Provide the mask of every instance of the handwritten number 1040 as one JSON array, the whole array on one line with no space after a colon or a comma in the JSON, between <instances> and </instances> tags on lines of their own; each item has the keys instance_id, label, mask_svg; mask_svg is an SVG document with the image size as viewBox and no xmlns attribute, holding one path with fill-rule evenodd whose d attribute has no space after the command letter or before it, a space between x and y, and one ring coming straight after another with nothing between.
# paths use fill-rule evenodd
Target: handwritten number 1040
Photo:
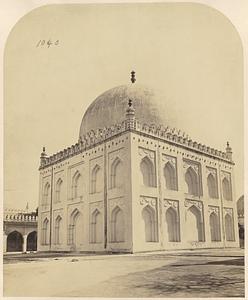
<instances>
[{"instance_id":1,"label":"handwritten number 1040","mask_svg":"<svg viewBox=\"0 0 248 300\"><path fill-rule=\"evenodd\" d=\"M39 40L36 46L37 47L46 47L48 48L55 45L56 46L60 45L59 44L59 40L57 40L54 42L50 40Z\"/></svg>"}]
</instances>

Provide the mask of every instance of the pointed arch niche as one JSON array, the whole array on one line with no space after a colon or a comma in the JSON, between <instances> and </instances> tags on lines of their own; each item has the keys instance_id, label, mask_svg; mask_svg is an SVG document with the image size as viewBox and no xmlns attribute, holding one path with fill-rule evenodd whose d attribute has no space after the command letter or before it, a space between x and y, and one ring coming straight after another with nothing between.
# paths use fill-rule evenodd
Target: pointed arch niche
<instances>
[{"instance_id":1,"label":"pointed arch niche","mask_svg":"<svg viewBox=\"0 0 248 300\"><path fill-rule=\"evenodd\" d=\"M220 224L219 215L220 214L214 211L213 211L210 213L209 220L210 227L211 241L214 242L221 241Z\"/></svg>"},{"instance_id":2,"label":"pointed arch niche","mask_svg":"<svg viewBox=\"0 0 248 300\"><path fill-rule=\"evenodd\" d=\"M187 241L190 242L203 242L205 239L204 228L203 211L202 206L199 202L199 204L192 204L191 206L189 202L189 206L186 212L186 223Z\"/></svg>"},{"instance_id":3,"label":"pointed arch niche","mask_svg":"<svg viewBox=\"0 0 248 300\"><path fill-rule=\"evenodd\" d=\"M54 237L54 243L57 245L61 244L62 238L62 218L59 214L55 220Z\"/></svg>"},{"instance_id":4,"label":"pointed arch niche","mask_svg":"<svg viewBox=\"0 0 248 300\"><path fill-rule=\"evenodd\" d=\"M157 221L156 212L149 204L142 209L142 216L144 224L144 234L145 242L156 242L158 241L157 226Z\"/></svg>"},{"instance_id":5,"label":"pointed arch niche","mask_svg":"<svg viewBox=\"0 0 248 300\"><path fill-rule=\"evenodd\" d=\"M120 188L123 184L123 175L124 177L123 170L123 163L119 157L116 157L114 161L112 163L110 169L110 189L116 188Z\"/></svg>"},{"instance_id":6,"label":"pointed arch niche","mask_svg":"<svg viewBox=\"0 0 248 300\"><path fill-rule=\"evenodd\" d=\"M69 226L68 231L68 243L69 245L73 245L76 247L80 246L82 242L82 235L83 231L82 220L82 216L78 209L77 208L73 210L70 216Z\"/></svg>"},{"instance_id":7,"label":"pointed arch niche","mask_svg":"<svg viewBox=\"0 0 248 300\"><path fill-rule=\"evenodd\" d=\"M90 233L90 239L91 243L102 243L103 235L103 228L102 215L98 209L95 209L92 214L91 216Z\"/></svg>"},{"instance_id":8,"label":"pointed arch niche","mask_svg":"<svg viewBox=\"0 0 248 300\"><path fill-rule=\"evenodd\" d=\"M149 156L145 156L141 161L140 166L140 170L142 175L142 179L143 185L144 185L148 187L155 187L156 185L155 167L154 164L150 158L147 157Z\"/></svg>"},{"instance_id":9,"label":"pointed arch niche","mask_svg":"<svg viewBox=\"0 0 248 300\"><path fill-rule=\"evenodd\" d=\"M167 232L168 241L171 242L180 242L180 226L178 210L175 208L173 208L172 206L168 208L165 213L165 218L166 222Z\"/></svg>"},{"instance_id":10,"label":"pointed arch niche","mask_svg":"<svg viewBox=\"0 0 248 300\"><path fill-rule=\"evenodd\" d=\"M61 200L61 191L63 182L61 178L60 178L56 181L55 192L55 202L60 202Z\"/></svg>"},{"instance_id":11,"label":"pointed arch niche","mask_svg":"<svg viewBox=\"0 0 248 300\"><path fill-rule=\"evenodd\" d=\"M234 232L234 228L233 217L231 213L226 213L225 216L225 227L226 241L235 241Z\"/></svg>"},{"instance_id":12,"label":"pointed arch niche","mask_svg":"<svg viewBox=\"0 0 248 300\"><path fill-rule=\"evenodd\" d=\"M208 193L210 198L217 199L218 197L218 188L217 181L217 177L216 173L215 176L211 173L210 172L207 178Z\"/></svg>"},{"instance_id":13,"label":"pointed arch niche","mask_svg":"<svg viewBox=\"0 0 248 300\"><path fill-rule=\"evenodd\" d=\"M83 186L82 177L81 173L77 170L74 174L72 178L72 199L74 199L82 196L83 192Z\"/></svg>"},{"instance_id":14,"label":"pointed arch niche","mask_svg":"<svg viewBox=\"0 0 248 300\"><path fill-rule=\"evenodd\" d=\"M50 238L49 229L49 220L46 218L45 218L42 224L42 235L41 240L43 245L48 245L49 243Z\"/></svg>"},{"instance_id":15,"label":"pointed arch niche","mask_svg":"<svg viewBox=\"0 0 248 300\"><path fill-rule=\"evenodd\" d=\"M42 204L45 205L49 204L48 201L49 203L50 195L50 184L51 183L47 182L46 183L43 190L43 199Z\"/></svg>"},{"instance_id":16,"label":"pointed arch niche","mask_svg":"<svg viewBox=\"0 0 248 300\"><path fill-rule=\"evenodd\" d=\"M188 194L196 196L198 196L200 195L199 190L199 177L195 170L190 166L191 167L188 167L186 172L185 175L185 179L187 186L188 190Z\"/></svg>"},{"instance_id":17,"label":"pointed arch niche","mask_svg":"<svg viewBox=\"0 0 248 300\"><path fill-rule=\"evenodd\" d=\"M102 187L101 178L101 168L97 163L94 168L93 168L91 173L90 190L92 194L93 194L101 192Z\"/></svg>"},{"instance_id":18,"label":"pointed arch niche","mask_svg":"<svg viewBox=\"0 0 248 300\"><path fill-rule=\"evenodd\" d=\"M125 240L125 224L124 213L122 209L118 206L116 206L113 210L111 214L111 242L124 242Z\"/></svg>"},{"instance_id":19,"label":"pointed arch niche","mask_svg":"<svg viewBox=\"0 0 248 300\"><path fill-rule=\"evenodd\" d=\"M229 201L232 200L232 192L230 178L229 179L226 177L225 176L222 180L223 198L224 198L224 199Z\"/></svg>"},{"instance_id":20,"label":"pointed arch niche","mask_svg":"<svg viewBox=\"0 0 248 300\"><path fill-rule=\"evenodd\" d=\"M175 168L169 161L165 164L164 169L164 173L165 183L166 189L171 190L177 190L177 173Z\"/></svg>"}]
</instances>

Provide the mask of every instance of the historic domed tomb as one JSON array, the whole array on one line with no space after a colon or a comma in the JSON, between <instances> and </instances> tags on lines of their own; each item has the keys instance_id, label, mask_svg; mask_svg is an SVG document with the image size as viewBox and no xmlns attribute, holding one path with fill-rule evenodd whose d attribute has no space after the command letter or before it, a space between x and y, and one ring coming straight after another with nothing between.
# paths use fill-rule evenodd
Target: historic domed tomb
<instances>
[{"instance_id":1,"label":"historic domed tomb","mask_svg":"<svg viewBox=\"0 0 248 300\"><path fill-rule=\"evenodd\" d=\"M40 185L38 235L38 251L90 251L131 252L178 249L239 247L237 212L235 202L232 151L228 143L225 153L192 140L178 128L178 120L174 119L173 108L166 101L162 101L151 89L133 83L110 89L95 99L84 114L77 143L49 157L43 148L40 165ZM133 72L131 81L135 81Z\"/></svg>"}]
</instances>

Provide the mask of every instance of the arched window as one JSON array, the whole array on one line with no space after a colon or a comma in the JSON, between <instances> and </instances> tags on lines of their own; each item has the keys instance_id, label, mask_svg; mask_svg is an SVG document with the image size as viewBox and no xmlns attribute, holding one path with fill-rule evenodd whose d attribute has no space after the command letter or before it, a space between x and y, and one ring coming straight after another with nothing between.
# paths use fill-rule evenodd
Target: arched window
<instances>
[{"instance_id":1,"label":"arched window","mask_svg":"<svg viewBox=\"0 0 248 300\"><path fill-rule=\"evenodd\" d=\"M157 232L156 215L155 210L151 207L150 206L146 206L142 211L142 215L144 223L145 235L145 241L148 242L157 242Z\"/></svg>"},{"instance_id":2,"label":"arched window","mask_svg":"<svg viewBox=\"0 0 248 300\"><path fill-rule=\"evenodd\" d=\"M178 218L177 211L171 207L167 209L166 214L167 231L168 237L168 241L171 242L178 242L180 241L179 226L179 222Z\"/></svg>"},{"instance_id":3,"label":"arched window","mask_svg":"<svg viewBox=\"0 0 248 300\"><path fill-rule=\"evenodd\" d=\"M228 214L226 214L225 217L225 224L226 240L229 241L234 241L234 234L233 221L232 217Z\"/></svg>"},{"instance_id":4,"label":"arched window","mask_svg":"<svg viewBox=\"0 0 248 300\"><path fill-rule=\"evenodd\" d=\"M176 171L175 169L170 162L167 162L164 168L164 175L165 179L166 189L171 190L177 190L177 184Z\"/></svg>"},{"instance_id":5,"label":"arched window","mask_svg":"<svg viewBox=\"0 0 248 300\"><path fill-rule=\"evenodd\" d=\"M125 240L125 229L124 218L124 214L122 210L117 206L112 212L111 219L111 241L114 242L124 242Z\"/></svg>"},{"instance_id":6,"label":"arched window","mask_svg":"<svg viewBox=\"0 0 248 300\"><path fill-rule=\"evenodd\" d=\"M218 198L218 191L216 178L210 173L207 178L208 192L210 198Z\"/></svg>"},{"instance_id":7,"label":"arched window","mask_svg":"<svg viewBox=\"0 0 248 300\"><path fill-rule=\"evenodd\" d=\"M61 178L59 178L56 183L55 196L55 202L60 202L61 200L61 191L63 180L62 182Z\"/></svg>"},{"instance_id":8,"label":"arched window","mask_svg":"<svg viewBox=\"0 0 248 300\"><path fill-rule=\"evenodd\" d=\"M111 166L110 181L110 188L118 188L122 186L123 182L123 175L124 177L123 170L123 164L121 160L117 157L113 162Z\"/></svg>"},{"instance_id":9,"label":"arched window","mask_svg":"<svg viewBox=\"0 0 248 300\"><path fill-rule=\"evenodd\" d=\"M223 192L223 196L225 200L232 200L231 190L231 186L229 181L225 176L224 179L222 181Z\"/></svg>"},{"instance_id":10,"label":"arched window","mask_svg":"<svg viewBox=\"0 0 248 300\"><path fill-rule=\"evenodd\" d=\"M54 243L57 244L61 244L61 240L62 232L61 228L62 220L61 216L57 216L56 220L55 221L55 236Z\"/></svg>"},{"instance_id":11,"label":"arched window","mask_svg":"<svg viewBox=\"0 0 248 300\"><path fill-rule=\"evenodd\" d=\"M81 196L82 196L82 177L80 173L78 172L80 171L76 171L72 179L72 198L77 198Z\"/></svg>"},{"instance_id":12,"label":"arched window","mask_svg":"<svg viewBox=\"0 0 248 300\"><path fill-rule=\"evenodd\" d=\"M47 182L44 187L43 194L43 204L46 205L48 204L48 202L50 195L50 184Z\"/></svg>"},{"instance_id":13,"label":"arched window","mask_svg":"<svg viewBox=\"0 0 248 300\"><path fill-rule=\"evenodd\" d=\"M101 213L96 209L92 214L91 225L91 243L101 243L102 241L103 230L102 217Z\"/></svg>"},{"instance_id":14,"label":"arched window","mask_svg":"<svg viewBox=\"0 0 248 300\"><path fill-rule=\"evenodd\" d=\"M192 167L189 167L185 175L185 180L187 184L188 188L188 194L195 195L195 196L199 196L199 182L197 173L194 171Z\"/></svg>"},{"instance_id":15,"label":"arched window","mask_svg":"<svg viewBox=\"0 0 248 300\"><path fill-rule=\"evenodd\" d=\"M100 173L101 169L99 165L96 165L93 169L91 175L91 192L92 194L100 192L101 190Z\"/></svg>"},{"instance_id":16,"label":"arched window","mask_svg":"<svg viewBox=\"0 0 248 300\"><path fill-rule=\"evenodd\" d=\"M200 210L198 209L193 205L188 209L187 214L187 218L186 222L187 230L187 238L189 242L197 242L204 241L204 231L202 219Z\"/></svg>"},{"instance_id":17,"label":"arched window","mask_svg":"<svg viewBox=\"0 0 248 300\"><path fill-rule=\"evenodd\" d=\"M69 226L68 231L68 244L78 246L81 244L82 236L82 224L81 215L78 209L73 209L75 210L71 213Z\"/></svg>"},{"instance_id":18,"label":"arched window","mask_svg":"<svg viewBox=\"0 0 248 300\"><path fill-rule=\"evenodd\" d=\"M42 224L42 244L45 245L49 244L49 241L50 237L49 239L50 234L49 229L49 221L46 217Z\"/></svg>"},{"instance_id":19,"label":"arched window","mask_svg":"<svg viewBox=\"0 0 248 300\"><path fill-rule=\"evenodd\" d=\"M156 186L155 181L155 170L153 162L147 157L147 156L143 158L140 164L140 169L142 174L143 180L143 184L146 186L150 187L154 187Z\"/></svg>"},{"instance_id":20,"label":"arched window","mask_svg":"<svg viewBox=\"0 0 248 300\"><path fill-rule=\"evenodd\" d=\"M210 224L211 240L212 241L219 241L221 240L220 233L220 224L218 215L216 213L212 212L210 215L209 220Z\"/></svg>"}]
</instances>

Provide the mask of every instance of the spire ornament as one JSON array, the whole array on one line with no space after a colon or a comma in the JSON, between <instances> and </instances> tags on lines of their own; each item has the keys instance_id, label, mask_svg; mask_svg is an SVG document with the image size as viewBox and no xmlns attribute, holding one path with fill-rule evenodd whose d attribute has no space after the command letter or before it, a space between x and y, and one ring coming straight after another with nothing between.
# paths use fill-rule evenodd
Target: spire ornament
<instances>
[{"instance_id":1,"label":"spire ornament","mask_svg":"<svg viewBox=\"0 0 248 300\"><path fill-rule=\"evenodd\" d=\"M230 146L229 142L227 142L226 150L227 158L232 161L232 148Z\"/></svg>"},{"instance_id":2,"label":"spire ornament","mask_svg":"<svg viewBox=\"0 0 248 300\"><path fill-rule=\"evenodd\" d=\"M45 151L45 147L43 147L42 152L40 156L40 166L42 167L44 164L45 166L47 155Z\"/></svg>"},{"instance_id":3,"label":"spire ornament","mask_svg":"<svg viewBox=\"0 0 248 300\"><path fill-rule=\"evenodd\" d=\"M126 129L135 129L136 125L135 114L135 110L133 106L133 102L132 99L129 99L128 102L128 106L126 110Z\"/></svg>"},{"instance_id":4,"label":"spire ornament","mask_svg":"<svg viewBox=\"0 0 248 300\"><path fill-rule=\"evenodd\" d=\"M131 74L131 82L134 83L135 83L136 80L135 75L135 71L132 71Z\"/></svg>"}]
</instances>

